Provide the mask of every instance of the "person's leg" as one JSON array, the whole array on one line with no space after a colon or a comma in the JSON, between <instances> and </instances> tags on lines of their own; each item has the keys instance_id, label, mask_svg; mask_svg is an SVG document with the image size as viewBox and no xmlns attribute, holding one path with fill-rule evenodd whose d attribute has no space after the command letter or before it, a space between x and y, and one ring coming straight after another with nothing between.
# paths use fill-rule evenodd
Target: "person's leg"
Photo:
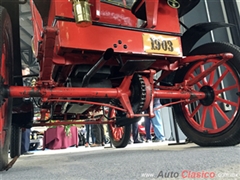
<instances>
[{"instance_id":1,"label":"person's leg","mask_svg":"<svg viewBox=\"0 0 240 180\"><path fill-rule=\"evenodd\" d=\"M86 126L86 143L89 143L89 137L90 131L89 124L84 125Z\"/></svg>"},{"instance_id":2,"label":"person's leg","mask_svg":"<svg viewBox=\"0 0 240 180\"><path fill-rule=\"evenodd\" d=\"M25 145L25 140L26 134L25 130L22 130L21 144L21 154L24 154L26 152Z\"/></svg>"},{"instance_id":3,"label":"person's leg","mask_svg":"<svg viewBox=\"0 0 240 180\"><path fill-rule=\"evenodd\" d=\"M30 139L31 129L26 129L27 132L25 133L27 134L26 141L26 148L28 152L30 145Z\"/></svg>"},{"instance_id":4,"label":"person's leg","mask_svg":"<svg viewBox=\"0 0 240 180\"><path fill-rule=\"evenodd\" d=\"M155 112L154 110L155 116L156 117L152 118L152 123L154 128L154 132L157 139L161 140L165 140L164 132L163 130L162 119L160 113L159 109L158 111L157 109Z\"/></svg>"},{"instance_id":5,"label":"person's leg","mask_svg":"<svg viewBox=\"0 0 240 180\"><path fill-rule=\"evenodd\" d=\"M104 145L105 145L105 135L104 128L102 124L100 124L101 134L101 144Z\"/></svg>"},{"instance_id":6,"label":"person's leg","mask_svg":"<svg viewBox=\"0 0 240 180\"><path fill-rule=\"evenodd\" d=\"M151 119L149 117L145 117L145 128L146 136L146 140L151 140L151 135L150 131L151 125Z\"/></svg>"},{"instance_id":7,"label":"person's leg","mask_svg":"<svg viewBox=\"0 0 240 180\"><path fill-rule=\"evenodd\" d=\"M94 125L89 125L91 134L92 144L96 142L94 129Z\"/></svg>"},{"instance_id":8,"label":"person's leg","mask_svg":"<svg viewBox=\"0 0 240 180\"><path fill-rule=\"evenodd\" d=\"M96 137L97 139L97 127L94 123L92 126L91 124L93 138L92 140L92 144L95 144L97 140Z\"/></svg>"},{"instance_id":9,"label":"person's leg","mask_svg":"<svg viewBox=\"0 0 240 180\"><path fill-rule=\"evenodd\" d=\"M141 143L143 142L139 140L138 137L138 122L134 123L132 125L132 134L134 143Z\"/></svg>"},{"instance_id":10,"label":"person's leg","mask_svg":"<svg viewBox=\"0 0 240 180\"><path fill-rule=\"evenodd\" d=\"M30 141L30 131L32 130L28 129L26 129L22 131L22 135L21 148L21 154L23 154L29 151Z\"/></svg>"},{"instance_id":11,"label":"person's leg","mask_svg":"<svg viewBox=\"0 0 240 180\"><path fill-rule=\"evenodd\" d=\"M92 144L91 147L96 147L101 145L101 139L102 141L101 134L101 129L99 125L99 124L95 125L91 125L93 126L93 133L96 140L95 143Z\"/></svg>"},{"instance_id":12,"label":"person's leg","mask_svg":"<svg viewBox=\"0 0 240 180\"><path fill-rule=\"evenodd\" d=\"M102 142L102 138L101 134L102 136L101 131L101 126L102 125L98 124L96 126L96 136L95 134L96 138L96 144L101 144Z\"/></svg>"},{"instance_id":13,"label":"person's leg","mask_svg":"<svg viewBox=\"0 0 240 180\"><path fill-rule=\"evenodd\" d=\"M84 143L85 147L88 147L89 145L90 136L89 138L90 135L90 125L88 124L85 125L86 138Z\"/></svg>"}]
</instances>

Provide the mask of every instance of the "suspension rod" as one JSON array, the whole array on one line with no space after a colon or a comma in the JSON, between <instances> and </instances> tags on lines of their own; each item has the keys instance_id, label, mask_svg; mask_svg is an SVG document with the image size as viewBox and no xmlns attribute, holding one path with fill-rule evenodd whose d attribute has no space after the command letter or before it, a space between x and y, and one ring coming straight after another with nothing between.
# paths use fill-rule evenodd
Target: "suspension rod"
<instances>
[{"instance_id":1,"label":"suspension rod","mask_svg":"<svg viewBox=\"0 0 240 180\"><path fill-rule=\"evenodd\" d=\"M48 98L119 98L121 97L123 93L126 94L126 92L124 92L119 88L78 88L66 87L44 88L29 87L21 86L11 86L4 92L8 92L6 96L6 97L21 98L37 97ZM205 93L201 92L195 92L172 90L154 90L153 95L154 93L154 98L160 98L164 99L168 98L175 99L192 99L194 98L201 99L205 98ZM132 95L131 94L130 89L127 93L128 96Z\"/></svg>"},{"instance_id":2,"label":"suspension rod","mask_svg":"<svg viewBox=\"0 0 240 180\"><path fill-rule=\"evenodd\" d=\"M80 124L85 124L83 125L90 124L112 124L116 122L115 120L110 120L106 121L66 121L47 123L34 123L33 125L34 127L39 126L56 126L65 125Z\"/></svg>"},{"instance_id":3,"label":"suspension rod","mask_svg":"<svg viewBox=\"0 0 240 180\"><path fill-rule=\"evenodd\" d=\"M189 100L194 99L204 99L206 97L205 93L201 92L192 92L184 91L168 90L155 90L154 93L154 98L167 99L191 99Z\"/></svg>"},{"instance_id":4,"label":"suspension rod","mask_svg":"<svg viewBox=\"0 0 240 180\"><path fill-rule=\"evenodd\" d=\"M83 88L63 87L47 88L43 88L20 86L12 86L5 92L9 92L7 93L6 93L9 97L18 98L38 97L47 98L81 98L79 97L86 98L117 98L121 96L121 90L118 88Z\"/></svg>"}]
</instances>

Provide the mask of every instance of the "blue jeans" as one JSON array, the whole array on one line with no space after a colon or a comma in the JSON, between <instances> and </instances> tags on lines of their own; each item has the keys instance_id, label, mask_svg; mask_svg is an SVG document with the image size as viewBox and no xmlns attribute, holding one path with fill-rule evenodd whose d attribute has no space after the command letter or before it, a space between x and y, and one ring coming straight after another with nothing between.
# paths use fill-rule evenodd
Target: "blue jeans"
<instances>
[{"instance_id":1,"label":"blue jeans","mask_svg":"<svg viewBox=\"0 0 240 180\"><path fill-rule=\"evenodd\" d=\"M152 123L154 130L155 135L157 139L164 140L165 140L164 132L163 130L162 119L160 114L160 110L156 110L155 112L154 110L155 117L153 118L145 117L145 127L146 135L146 139L151 139L150 129L151 127L151 123Z\"/></svg>"},{"instance_id":2,"label":"blue jeans","mask_svg":"<svg viewBox=\"0 0 240 180\"><path fill-rule=\"evenodd\" d=\"M22 131L21 147L21 154L23 154L29 151L30 141L30 136L31 130L29 129L24 129L26 130Z\"/></svg>"},{"instance_id":3,"label":"blue jeans","mask_svg":"<svg viewBox=\"0 0 240 180\"><path fill-rule=\"evenodd\" d=\"M88 124L86 124L86 143L91 143L89 141L90 139L89 138L91 132L92 143L95 143L95 140L94 135L92 129L92 125Z\"/></svg>"},{"instance_id":4,"label":"blue jeans","mask_svg":"<svg viewBox=\"0 0 240 180\"><path fill-rule=\"evenodd\" d=\"M138 133L139 135L138 130L138 122L134 123L132 125L132 133L133 141L135 142L139 141L138 138Z\"/></svg>"},{"instance_id":5,"label":"blue jeans","mask_svg":"<svg viewBox=\"0 0 240 180\"><path fill-rule=\"evenodd\" d=\"M151 126L152 122L151 118L147 117L145 117L145 126L146 136L146 140L151 140L152 139L151 136Z\"/></svg>"}]
</instances>

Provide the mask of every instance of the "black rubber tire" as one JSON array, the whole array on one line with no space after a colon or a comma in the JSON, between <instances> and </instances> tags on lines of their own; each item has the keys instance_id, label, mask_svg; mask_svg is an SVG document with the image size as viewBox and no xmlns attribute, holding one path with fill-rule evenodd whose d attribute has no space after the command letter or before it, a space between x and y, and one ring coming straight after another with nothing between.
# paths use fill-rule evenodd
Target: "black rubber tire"
<instances>
[{"instance_id":1,"label":"black rubber tire","mask_svg":"<svg viewBox=\"0 0 240 180\"><path fill-rule=\"evenodd\" d=\"M173 106L177 118L176 118L179 125L184 134L192 141L197 144L201 146L231 146L236 145L240 143L240 114L239 110L235 115L233 120L229 126L224 129L219 131L220 132L209 134L211 133L201 132L195 129L187 120L184 114L181 103ZM234 58L226 62L226 63L233 71L238 79L238 84L240 81L240 47L227 43L223 43L215 42L211 43L205 44L193 50L190 54L191 55L215 54L228 52L233 54ZM182 82L187 72L195 63L191 63L185 68L178 70L175 78L175 82ZM236 93L236 98L240 98L237 95Z\"/></svg>"},{"instance_id":2,"label":"black rubber tire","mask_svg":"<svg viewBox=\"0 0 240 180\"><path fill-rule=\"evenodd\" d=\"M129 142L131 134L131 123L130 125L126 125L121 127L115 127L118 128L122 128L123 132L122 138L120 140L116 140L114 137L111 127L110 123L109 125L108 123L108 130L111 143L113 144L115 148L123 148L127 146ZM110 117L111 111L114 110L110 108L108 114L109 119Z\"/></svg>"},{"instance_id":3,"label":"black rubber tire","mask_svg":"<svg viewBox=\"0 0 240 180\"><path fill-rule=\"evenodd\" d=\"M0 72L0 75L8 79L4 79L6 84L8 85L12 85L13 83L12 68L13 70L13 51L12 44L13 46L12 36L12 32L11 21L6 9L0 6L0 68L4 66L7 74L4 75L3 72ZM5 169L8 163L8 154L10 143L11 130L12 102L12 98L7 98L3 104L0 108L5 108L5 115L3 121L4 121L3 125L3 129L0 129L0 131L4 131L1 133L0 142L0 171ZM2 64L2 55L4 48L5 50L5 64ZM5 137L4 139L2 135L5 130Z\"/></svg>"},{"instance_id":4,"label":"black rubber tire","mask_svg":"<svg viewBox=\"0 0 240 180\"><path fill-rule=\"evenodd\" d=\"M37 150L40 144L41 143L31 143L29 149L29 151L32 151Z\"/></svg>"},{"instance_id":5,"label":"black rubber tire","mask_svg":"<svg viewBox=\"0 0 240 180\"><path fill-rule=\"evenodd\" d=\"M21 128L17 125L13 124L12 126L11 135L10 150L10 157L13 158L17 156L20 156L21 154L21 140L22 132Z\"/></svg>"}]
</instances>

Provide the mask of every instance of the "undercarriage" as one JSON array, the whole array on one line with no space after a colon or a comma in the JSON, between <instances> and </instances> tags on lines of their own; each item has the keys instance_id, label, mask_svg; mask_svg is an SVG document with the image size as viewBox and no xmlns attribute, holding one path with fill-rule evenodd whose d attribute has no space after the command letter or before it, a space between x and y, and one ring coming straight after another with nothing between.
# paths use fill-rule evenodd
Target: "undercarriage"
<instances>
[{"instance_id":1,"label":"undercarriage","mask_svg":"<svg viewBox=\"0 0 240 180\"><path fill-rule=\"evenodd\" d=\"M141 117L154 117L154 111L164 107L172 106L177 118L178 124L187 137L200 146L231 146L240 143L239 95L240 91L240 48L229 43L207 43L188 52L184 51L186 35L181 34L180 29L179 18L196 6L199 1L172 1L168 0L152 1L137 0L131 7L126 1L119 3L96 0L61 0L43 1L31 0L30 4L32 13L34 36L32 40L32 48L40 67L39 75L34 80L30 86L23 85L18 55L19 47L16 47L18 36L13 29L17 24L15 15L9 9L9 5L17 5L12 1L2 3L0 9L1 22L0 32L3 36L0 39L1 60L0 89L1 122L0 127L0 148L1 152L0 163L0 170L6 169L7 161L7 151L9 146L12 124L16 133L21 128L28 128L28 126L51 126L75 124L107 124L113 145L118 148L127 146L130 136L130 125L139 121ZM12 135L11 144L18 144L13 147L11 157L20 156L18 137ZM33 102L40 109L40 117L38 121L32 121L34 111ZM162 105L158 107L152 106L155 98L161 99ZM28 106L25 98L34 100ZM227 111L223 108L223 104L231 107ZM221 27L218 23L211 28ZM139 19L142 19L139 27ZM156 74L160 75L157 79Z\"/></svg>"}]
</instances>

